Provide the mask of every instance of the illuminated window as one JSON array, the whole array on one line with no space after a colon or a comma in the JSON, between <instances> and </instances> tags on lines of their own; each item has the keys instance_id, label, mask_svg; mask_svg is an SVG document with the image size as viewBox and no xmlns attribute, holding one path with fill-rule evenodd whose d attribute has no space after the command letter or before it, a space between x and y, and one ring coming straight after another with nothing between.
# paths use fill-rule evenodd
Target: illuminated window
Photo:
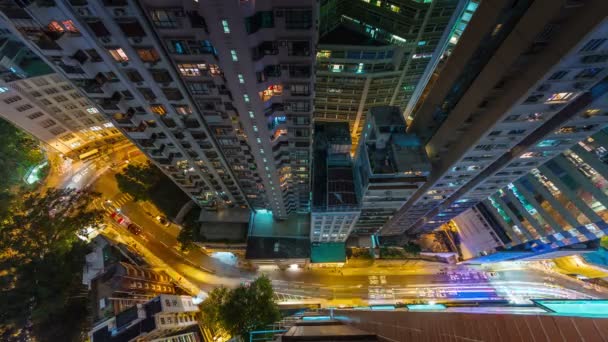
<instances>
[{"instance_id":1,"label":"illuminated window","mask_svg":"<svg viewBox=\"0 0 608 342\"><path fill-rule=\"evenodd\" d=\"M245 84L244 78L242 74L238 74L237 76L238 76L239 83L243 84L244 82Z\"/></svg>"},{"instance_id":2,"label":"illuminated window","mask_svg":"<svg viewBox=\"0 0 608 342\"><path fill-rule=\"evenodd\" d=\"M223 30L225 34L229 34L230 32L230 30L229 25L227 20L223 20L221 21L223 29Z\"/></svg>"},{"instance_id":3,"label":"illuminated window","mask_svg":"<svg viewBox=\"0 0 608 342\"><path fill-rule=\"evenodd\" d=\"M64 29L59 22L55 21L53 21L47 25L48 29L53 32L64 32Z\"/></svg>"},{"instance_id":4,"label":"illuminated window","mask_svg":"<svg viewBox=\"0 0 608 342\"><path fill-rule=\"evenodd\" d=\"M66 30L72 33L79 33L78 29L75 27L72 20L64 20L66 21L62 21L62 23Z\"/></svg>"},{"instance_id":5,"label":"illuminated window","mask_svg":"<svg viewBox=\"0 0 608 342\"><path fill-rule=\"evenodd\" d=\"M238 61L238 57L236 51L237 50L232 50L230 51L231 55L232 61L236 61L234 62Z\"/></svg>"},{"instance_id":6,"label":"illuminated window","mask_svg":"<svg viewBox=\"0 0 608 342\"><path fill-rule=\"evenodd\" d=\"M8 88L6 87L0 87L0 93L4 93L8 91Z\"/></svg>"},{"instance_id":7,"label":"illuminated window","mask_svg":"<svg viewBox=\"0 0 608 342\"><path fill-rule=\"evenodd\" d=\"M210 64L209 67L210 74L213 76L218 76L222 74L222 73L218 65L212 64Z\"/></svg>"},{"instance_id":8,"label":"illuminated window","mask_svg":"<svg viewBox=\"0 0 608 342\"><path fill-rule=\"evenodd\" d=\"M282 85L270 85L268 88L260 93L260 96L263 101L267 101L268 100L274 96L278 96L282 95L283 87Z\"/></svg>"},{"instance_id":9,"label":"illuminated window","mask_svg":"<svg viewBox=\"0 0 608 342\"><path fill-rule=\"evenodd\" d=\"M153 113L160 115L165 115L167 112L164 106L162 105L152 105L150 108Z\"/></svg>"},{"instance_id":10,"label":"illuminated window","mask_svg":"<svg viewBox=\"0 0 608 342\"><path fill-rule=\"evenodd\" d=\"M331 51L329 50L322 50L318 52L317 53L316 57L319 58L330 58L331 56Z\"/></svg>"},{"instance_id":11,"label":"illuminated window","mask_svg":"<svg viewBox=\"0 0 608 342\"><path fill-rule=\"evenodd\" d=\"M206 70L207 70L207 65L205 64L178 64L178 68L182 76L190 77L199 76Z\"/></svg>"},{"instance_id":12,"label":"illuminated window","mask_svg":"<svg viewBox=\"0 0 608 342\"><path fill-rule=\"evenodd\" d=\"M394 13L398 13L400 12L400 8L397 6L391 4L390 7L391 11L396 12Z\"/></svg>"},{"instance_id":13,"label":"illuminated window","mask_svg":"<svg viewBox=\"0 0 608 342\"><path fill-rule=\"evenodd\" d=\"M548 102L564 102L569 100L573 97L574 93L568 92L565 92L561 93L556 93L552 95L545 101Z\"/></svg>"},{"instance_id":14,"label":"illuminated window","mask_svg":"<svg viewBox=\"0 0 608 342\"><path fill-rule=\"evenodd\" d=\"M333 72L342 72L344 68L344 65L340 64L331 64L330 67L330 71Z\"/></svg>"},{"instance_id":15,"label":"illuminated window","mask_svg":"<svg viewBox=\"0 0 608 342\"><path fill-rule=\"evenodd\" d=\"M153 48L141 48L136 50L137 53L140 58L143 62L156 62L161 59L157 51Z\"/></svg>"},{"instance_id":16,"label":"illuminated window","mask_svg":"<svg viewBox=\"0 0 608 342\"><path fill-rule=\"evenodd\" d=\"M356 70L356 73L363 73L364 71L364 63L359 63Z\"/></svg>"},{"instance_id":17,"label":"illuminated window","mask_svg":"<svg viewBox=\"0 0 608 342\"><path fill-rule=\"evenodd\" d=\"M95 114L100 112L99 111L97 108L93 107L90 107L86 109L87 112L91 114Z\"/></svg>"},{"instance_id":18,"label":"illuminated window","mask_svg":"<svg viewBox=\"0 0 608 342\"><path fill-rule=\"evenodd\" d=\"M114 49L110 49L108 50L111 55L115 61L120 62L126 62L130 59L128 57L122 48L118 48Z\"/></svg>"}]
</instances>

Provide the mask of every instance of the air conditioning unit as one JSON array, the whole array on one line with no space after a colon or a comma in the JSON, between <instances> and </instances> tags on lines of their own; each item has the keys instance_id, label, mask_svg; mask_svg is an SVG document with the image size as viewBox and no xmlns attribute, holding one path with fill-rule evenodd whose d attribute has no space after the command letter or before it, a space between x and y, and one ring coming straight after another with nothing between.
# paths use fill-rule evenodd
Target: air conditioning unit
<instances>
[{"instance_id":1,"label":"air conditioning unit","mask_svg":"<svg viewBox=\"0 0 608 342\"><path fill-rule=\"evenodd\" d=\"M135 37L133 38L132 39L133 43L140 43L142 42L142 38L140 37Z\"/></svg>"},{"instance_id":2,"label":"air conditioning unit","mask_svg":"<svg viewBox=\"0 0 608 342\"><path fill-rule=\"evenodd\" d=\"M115 8L113 12L115 16L125 16L127 14L126 10L121 8L117 8L116 10Z\"/></svg>"},{"instance_id":3,"label":"air conditioning unit","mask_svg":"<svg viewBox=\"0 0 608 342\"><path fill-rule=\"evenodd\" d=\"M112 38L107 36L105 37L101 37L100 40L104 43L109 43L113 40L110 39Z\"/></svg>"}]
</instances>

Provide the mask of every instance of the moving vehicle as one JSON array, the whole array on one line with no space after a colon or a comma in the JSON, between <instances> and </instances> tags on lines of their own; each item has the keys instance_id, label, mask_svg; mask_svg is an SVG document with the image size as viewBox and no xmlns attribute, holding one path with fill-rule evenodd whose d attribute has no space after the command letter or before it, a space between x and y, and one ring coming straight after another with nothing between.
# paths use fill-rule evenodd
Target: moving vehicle
<instances>
[{"instance_id":1,"label":"moving vehicle","mask_svg":"<svg viewBox=\"0 0 608 342\"><path fill-rule=\"evenodd\" d=\"M89 159L94 156L98 154L99 152L99 150L98 149L94 149L87 152L80 154L79 158L81 161Z\"/></svg>"},{"instance_id":2,"label":"moving vehicle","mask_svg":"<svg viewBox=\"0 0 608 342\"><path fill-rule=\"evenodd\" d=\"M135 235L139 235L143 230L140 226L134 223L130 223L127 227L128 230Z\"/></svg>"},{"instance_id":3,"label":"moving vehicle","mask_svg":"<svg viewBox=\"0 0 608 342\"><path fill-rule=\"evenodd\" d=\"M169 221L165 218L167 217L161 216L156 216L156 220L161 224L165 226L169 226Z\"/></svg>"}]
</instances>

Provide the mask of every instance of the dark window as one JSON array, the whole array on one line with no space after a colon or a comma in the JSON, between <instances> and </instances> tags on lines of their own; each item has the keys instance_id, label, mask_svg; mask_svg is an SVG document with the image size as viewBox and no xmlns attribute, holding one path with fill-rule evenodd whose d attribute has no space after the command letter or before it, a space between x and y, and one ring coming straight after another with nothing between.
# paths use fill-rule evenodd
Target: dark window
<instances>
[{"instance_id":1,"label":"dark window","mask_svg":"<svg viewBox=\"0 0 608 342\"><path fill-rule=\"evenodd\" d=\"M101 62L102 60L102 59L98 52L94 49L88 49L84 51L90 56L92 62Z\"/></svg>"},{"instance_id":2,"label":"dark window","mask_svg":"<svg viewBox=\"0 0 608 342\"><path fill-rule=\"evenodd\" d=\"M184 99L183 98L183 96L180 91L176 88L163 88L162 90L164 94L168 100L175 100L175 101Z\"/></svg>"},{"instance_id":3,"label":"dark window","mask_svg":"<svg viewBox=\"0 0 608 342\"><path fill-rule=\"evenodd\" d=\"M288 42L288 55L291 56L309 56L310 54L310 42L308 41L292 41Z\"/></svg>"},{"instance_id":4,"label":"dark window","mask_svg":"<svg viewBox=\"0 0 608 342\"><path fill-rule=\"evenodd\" d=\"M161 28L177 28L178 24L177 19L175 14L181 12L181 10L174 10L156 9L150 11L150 15L155 26Z\"/></svg>"},{"instance_id":5,"label":"dark window","mask_svg":"<svg viewBox=\"0 0 608 342\"><path fill-rule=\"evenodd\" d=\"M137 70L131 69L125 69L125 72L130 81L139 83L144 81L142 77Z\"/></svg>"},{"instance_id":6,"label":"dark window","mask_svg":"<svg viewBox=\"0 0 608 342\"><path fill-rule=\"evenodd\" d=\"M110 34L103 23L99 20L88 22L87 23L88 25L97 37L102 37L109 36Z\"/></svg>"},{"instance_id":7,"label":"dark window","mask_svg":"<svg viewBox=\"0 0 608 342\"><path fill-rule=\"evenodd\" d=\"M282 11L284 12L285 20L285 28L289 30L292 29L308 29L312 27L312 10L308 9L284 9L282 10L277 10L277 12Z\"/></svg>"},{"instance_id":8,"label":"dark window","mask_svg":"<svg viewBox=\"0 0 608 342\"><path fill-rule=\"evenodd\" d=\"M587 78L593 78L598 75L598 74L604 70L604 68L587 68L582 71L575 76L576 79Z\"/></svg>"},{"instance_id":9,"label":"dark window","mask_svg":"<svg viewBox=\"0 0 608 342\"><path fill-rule=\"evenodd\" d=\"M145 99L150 101L156 99L156 95L154 93L150 88L137 88L138 90Z\"/></svg>"},{"instance_id":10,"label":"dark window","mask_svg":"<svg viewBox=\"0 0 608 342\"><path fill-rule=\"evenodd\" d=\"M154 80L159 83L169 83L173 81L173 80L169 72L163 69L151 69L149 70Z\"/></svg>"},{"instance_id":11,"label":"dark window","mask_svg":"<svg viewBox=\"0 0 608 342\"><path fill-rule=\"evenodd\" d=\"M550 80L557 80L561 79L570 72L568 71L557 71L559 72L555 72L549 79Z\"/></svg>"},{"instance_id":12,"label":"dark window","mask_svg":"<svg viewBox=\"0 0 608 342\"><path fill-rule=\"evenodd\" d=\"M589 51L593 51L595 50L608 40L607 38L601 38L599 39L593 39L588 42L582 47L580 51L582 52Z\"/></svg>"},{"instance_id":13,"label":"dark window","mask_svg":"<svg viewBox=\"0 0 608 342\"><path fill-rule=\"evenodd\" d=\"M260 28L270 28L274 27L274 19L272 11L261 11L263 12L258 12L254 15L245 19L246 31L249 33L253 33L257 32Z\"/></svg>"},{"instance_id":14,"label":"dark window","mask_svg":"<svg viewBox=\"0 0 608 342\"><path fill-rule=\"evenodd\" d=\"M146 36L146 34L144 30L138 21L134 20L133 21L125 22L119 22L118 24L121 29L123 32L127 37L142 37Z\"/></svg>"}]
</instances>

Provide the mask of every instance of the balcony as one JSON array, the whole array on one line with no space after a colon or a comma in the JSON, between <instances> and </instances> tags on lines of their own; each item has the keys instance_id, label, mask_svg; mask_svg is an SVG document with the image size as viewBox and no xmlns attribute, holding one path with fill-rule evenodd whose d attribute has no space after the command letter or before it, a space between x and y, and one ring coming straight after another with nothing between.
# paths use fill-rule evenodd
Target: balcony
<instances>
[{"instance_id":1,"label":"balcony","mask_svg":"<svg viewBox=\"0 0 608 342\"><path fill-rule=\"evenodd\" d=\"M112 115L115 122L121 125L126 124L130 124L130 125L134 124L131 120L135 113L131 112L126 112L128 113L115 113Z\"/></svg>"},{"instance_id":2,"label":"balcony","mask_svg":"<svg viewBox=\"0 0 608 342\"><path fill-rule=\"evenodd\" d=\"M117 105L121 100L123 96L120 92L116 91L117 92L114 92L112 96L108 98L104 98L98 99L97 100L98 105L107 110L117 110L119 109Z\"/></svg>"}]
</instances>

